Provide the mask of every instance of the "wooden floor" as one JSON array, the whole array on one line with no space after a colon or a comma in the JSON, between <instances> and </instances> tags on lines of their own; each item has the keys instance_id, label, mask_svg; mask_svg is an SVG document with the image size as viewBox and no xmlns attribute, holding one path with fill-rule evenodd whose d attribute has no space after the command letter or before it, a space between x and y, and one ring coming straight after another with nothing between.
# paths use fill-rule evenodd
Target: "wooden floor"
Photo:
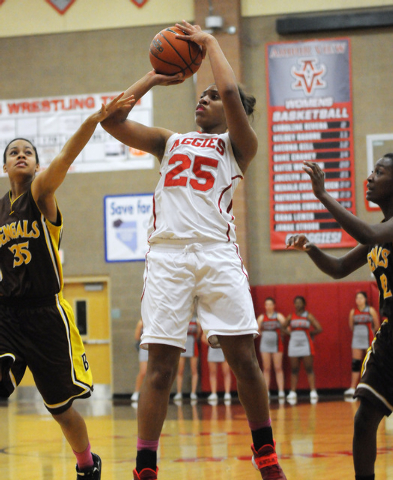
<instances>
[{"instance_id":1,"label":"wooden floor","mask_svg":"<svg viewBox=\"0 0 393 480\"><path fill-rule=\"evenodd\" d=\"M242 408L239 403L210 405L202 401L192 406L185 400L181 406L171 404L160 444L159 480L175 480L256 479L261 478L250 463L250 435ZM333 480L354 478L351 453L353 418L358 404L345 402L339 397L325 397L313 406L305 399L293 406L286 403L280 405L274 398L271 402L271 414L280 462L289 480L309 480L314 479ZM76 479L74 456L63 439L59 428L37 399L24 399L19 397L0 404L0 480L61 480ZM93 451L98 453L103 459L103 469L102 480L131 480L135 461L136 439L136 409L127 402L114 402L103 399L91 399L74 403L87 421ZM379 451L375 478L382 480L393 478L393 420L386 420L381 424L378 440Z\"/></svg>"}]
</instances>

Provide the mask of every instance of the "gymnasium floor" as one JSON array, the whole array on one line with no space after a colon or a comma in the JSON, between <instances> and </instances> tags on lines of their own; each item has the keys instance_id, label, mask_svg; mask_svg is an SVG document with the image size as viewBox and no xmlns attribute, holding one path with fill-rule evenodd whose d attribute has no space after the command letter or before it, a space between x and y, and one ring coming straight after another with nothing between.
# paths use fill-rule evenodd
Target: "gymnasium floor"
<instances>
[{"instance_id":1,"label":"gymnasium floor","mask_svg":"<svg viewBox=\"0 0 393 480\"><path fill-rule=\"evenodd\" d=\"M186 400L179 406L171 402L160 445L159 480L175 480L256 479L261 478L250 463L250 437L242 408L236 400L230 405L209 405L204 400L195 405ZM352 422L358 403L343 402L342 397L321 397L317 404L311 405L307 399L300 398L297 405L281 404L275 399L271 400L271 414L280 462L289 480L294 479L310 480L314 479L337 480L354 478L351 454ZM75 479L74 458L57 425L46 411L36 395L27 394L17 394L7 402L0 403L1 442L0 447L0 479L5 480L62 480ZM103 460L102 480L131 480L134 464L136 441L136 409L127 401L113 401L97 397L93 399L75 402L77 409L84 415L87 422L93 451L99 453ZM384 480L393 477L393 420L386 420L380 426L378 442L379 451L376 473L377 480Z\"/></svg>"}]
</instances>

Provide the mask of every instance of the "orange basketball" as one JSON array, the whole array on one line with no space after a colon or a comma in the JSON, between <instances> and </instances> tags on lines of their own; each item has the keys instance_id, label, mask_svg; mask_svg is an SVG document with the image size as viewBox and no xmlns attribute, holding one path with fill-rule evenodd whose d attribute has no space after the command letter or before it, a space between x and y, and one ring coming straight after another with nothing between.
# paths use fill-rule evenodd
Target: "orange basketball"
<instances>
[{"instance_id":1,"label":"orange basketball","mask_svg":"<svg viewBox=\"0 0 393 480\"><path fill-rule=\"evenodd\" d=\"M153 39L151 43L149 53L150 61L154 69L159 73L169 75L174 75L181 72L187 78L194 74L199 68L202 62L202 48L194 42L189 42L182 40L176 38L176 34L185 34L182 30L177 27L173 26L160 31Z\"/></svg>"}]
</instances>

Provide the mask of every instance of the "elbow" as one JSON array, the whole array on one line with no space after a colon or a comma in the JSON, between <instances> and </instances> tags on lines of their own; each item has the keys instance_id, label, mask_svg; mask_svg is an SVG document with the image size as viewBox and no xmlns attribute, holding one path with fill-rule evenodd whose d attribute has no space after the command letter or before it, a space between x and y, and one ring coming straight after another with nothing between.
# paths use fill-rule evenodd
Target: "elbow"
<instances>
[{"instance_id":1,"label":"elbow","mask_svg":"<svg viewBox=\"0 0 393 480\"><path fill-rule=\"evenodd\" d=\"M338 260L334 267L336 267L329 272L328 272L330 276L331 277L336 280L342 279L343 278L347 276L351 273L351 271L347 264L343 261L340 259L336 259Z\"/></svg>"},{"instance_id":2,"label":"elbow","mask_svg":"<svg viewBox=\"0 0 393 480\"><path fill-rule=\"evenodd\" d=\"M366 228L361 232L360 232L356 239L360 244L365 245L375 245L376 243L380 243L381 239L377 237L376 233L370 228Z\"/></svg>"},{"instance_id":3,"label":"elbow","mask_svg":"<svg viewBox=\"0 0 393 480\"><path fill-rule=\"evenodd\" d=\"M330 277L336 280L338 280L344 278L346 275L341 272L333 272L329 274Z\"/></svg>"},{"instance_id":4,"label":"elbow","mask_svg":"<svg viewBox=\"0 0 393 480\"><path fill-rule=\"evenodd\" d=\"M101 126L107 131L108 131L110 134L112 129L112 132L115 127L127 119L125 118L123 119L118 116L115 115L117 114L112 114L112 115L108 117L101 122Z\"/></svg>"},{"instance_id":5,"label":"elbow","mask_svg":"<svg viewBox=\"0 0 393 480\"><path fill-rule=\"evenodd\" d=\"M107 131L109 131L114 124L113 119L109 117L109 118L104 119L101 123L101 126Z\"/></svg>"}]
</instances>

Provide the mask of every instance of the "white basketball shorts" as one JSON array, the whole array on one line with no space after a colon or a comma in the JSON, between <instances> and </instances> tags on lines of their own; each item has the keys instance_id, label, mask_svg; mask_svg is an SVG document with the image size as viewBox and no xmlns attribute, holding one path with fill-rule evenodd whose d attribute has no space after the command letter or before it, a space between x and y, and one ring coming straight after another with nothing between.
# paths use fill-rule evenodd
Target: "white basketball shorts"
<instances>
[{"instance_id":1,"label":"white basketball shorts","mask_svg":"<svg viewBox=\"0 0 393 480\"><path fill-rule=\"evenodd\" d=\"M151 343L167 344L184 349L187 336L187 329L196 305L198 319L208 339L214 335L259 335L247 274L236 244L230 243L192 243L187 245L153 244L147 254L144 277L144 289L142 295L142 316L144 328L141 342L141 346Z\"/></svg>"}]
</instances>

